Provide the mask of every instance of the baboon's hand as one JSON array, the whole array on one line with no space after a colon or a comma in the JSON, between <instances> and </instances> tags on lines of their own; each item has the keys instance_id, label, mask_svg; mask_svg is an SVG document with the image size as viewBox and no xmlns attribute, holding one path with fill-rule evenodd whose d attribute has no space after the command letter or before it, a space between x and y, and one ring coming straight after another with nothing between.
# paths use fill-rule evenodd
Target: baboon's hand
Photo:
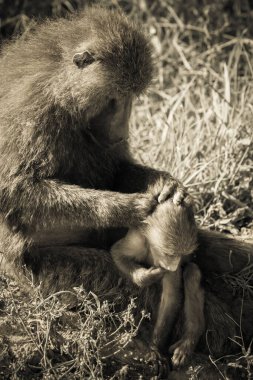
<instances>
[{"instance_id":1,"label":"baboon's hand","mask_svg":"<svg viewBox=\"0 0 253 380\"><path fill-rule=\"evenodd\" d=\"M135 208L137 211L137 217L136 222L141 222L145 220L156 208L158 204L157 199L151 192L147 192L149 193L137 193L137 195L135 201Z\"/></svg>"},{"instance_id":2,"label":"baboon's hand","mask_svg":"<svg viewBox=\"0 0 253 380\"><path fill-rule=\"evenodd\" d=\"M163 188L158 197L158 203L162 203L170 198L172 198L173 203L177 205L184 204L182 203L186 204L190 201L189 196L186 191L184 187L174 179L169 180L171 181L165 183Z\"/></svg>"},{"instance_id":3,"label":"baboon's hand","mask_svg":"<svg viewBox=\"0 0 253 380\"><path fill-rule=\"evenodd\" d=\"M132 274L132 279L135 284L140 287L145 287L159 281L163 276L165 272L164 268L154 267L147 268L141 267L137 267Z\"/></svg>"},{"instance_id":4,"label":"baboon's hand","mask_svg":"<svg viewBox=\"0 0 253 380\"><path fill-rule=\"evenodd\" d=\"M172 177L168 174L167 176L161 177L159 179L155 184L150 187L151 193L152 191L154 195L157 199L158 203L162 203L168 200L168 199L172 199L173 203L177 205L183 204L187 207L192 205L192 200L187 191L185 187L178 181Z\"/></svg>"}]
</instances>

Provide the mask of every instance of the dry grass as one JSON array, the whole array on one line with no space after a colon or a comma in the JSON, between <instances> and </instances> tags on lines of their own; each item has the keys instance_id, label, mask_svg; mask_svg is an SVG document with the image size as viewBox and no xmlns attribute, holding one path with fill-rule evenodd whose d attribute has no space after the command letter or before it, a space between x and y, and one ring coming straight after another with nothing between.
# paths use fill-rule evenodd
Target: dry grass
<instances>
[{"instance_id":1,"label":"dry grass","mask_svg":"<svg viewBox=\"0 0 253 380\"><path fill-rule=\"evenodd\" d=\"M133 299L124 311L116 311L113 304L106 302L101 302L94 293L86 294L82 288L76 288L71 292L59 292L44 298L40 292L40 287L34 288L33 299L22 293L16 283L0 276L0 291L1 295L0 314L0 379L22 379L26 380L39 379L97 379L113 379L116 372L122 370L122 365L115 360L115 356L124 349L136 334L143 319L149 317L143 312L140 317L137 325L134 316L136 306ZM70 293L78 299L78 309L74 311L69 310L68 306L60 300L63 293Z\"/></svg>"},{"instance_id":2,"label":"dry grass","mask_svg":"<svg viewBox=\"0 0 253 380\"><path fill-rule=\"evenodd\" d=\"M195 8L195 15L186 22L178 4L172 7L169 1L132 0L128 2L120 2L132 17L143 24L152 41L156 68L154 79L149 92L136 101L132 118L130 139L134 155L140 161L148 165L169 171L182 180L194 196L199 224L231 233L252 235L253 191L253 41L244 29L232 35L227 33L234 20L227 20L226 26L222 21L223 14L216 14L216 22L214 27L213 10L209 4L202 7L201 11ZM12 283L1 282L0 302L1 324L0 378L87 379L102 379L104 370L99 349L113 339L112 332L107 326L116 323L121 326L117 338L124 336L126 330L130 336L136 331L131 318L133 304L125 314L112 313L112 305L100 304L96 297L79 294L82 300L83 310L69 318L69 313L59 302L56 296L44 301L38 293L32 304L22 296ZM237 339L241 349L241 358L229 358L228 367L240 368L248 379L252 377L251 366L253 361L250 348L243 345L242 337ZM234 287L241 288L252 296L252 288L249 283L252 278L252 268L248 267L242 273L225 279ZM53 1L52 13L59 14L63 8L72 11L73 1ZM17 333L11 346L4 336L9 328ZM191 374L191 379L198 379L199 368L194 367ZM30 24L23 14L18 20L25 20L25 27ZM222 372L216 378L230 379ZM124 378L124 372L111 378ZM218 366L218 362L211 359L212 363Z\"/></svg>"},{"instance_id":3,"label":"dry grass","mask_svg":"<svg viewBox=\"0 0 253 380\"><path fill-rule=\"evenodd\" d=\"M148 94L137 102L132 121L131 143L136 157L146 164L170 171L187 185L194 196L200 223L206 226L237 233L244 226L250 227L253 213L252 182L253 166L252 162L253 134L252 124L253 108L253 68L252 64L253 40L248 38L224 36L223 40L219 43L212 44L208 31L196 31L193 25L183 23L168 5L165 17L153 16L150 12L146 26L147 31L151 34L155 52L156 72L155 78ZM210 41L207 47L204 35Z\"/></svg>"}]
</instances>

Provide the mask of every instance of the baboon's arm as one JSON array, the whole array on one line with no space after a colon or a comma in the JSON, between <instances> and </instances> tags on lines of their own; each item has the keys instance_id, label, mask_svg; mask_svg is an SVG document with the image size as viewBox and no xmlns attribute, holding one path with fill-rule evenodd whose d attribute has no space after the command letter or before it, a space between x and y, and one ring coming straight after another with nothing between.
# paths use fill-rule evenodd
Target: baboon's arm
<instances>
[{"instance_id":1,"label":"baboon's arm","mask_svg":"<svg viewBox=\"0 0 253 380\"><path fill-rule=\"evenodd\" d=\"M91 228L122 227L127 227L135 224L146 218L155 202L151 194L126 194L109 191L105 191L81 188L79 186L66 184L55 180L43 180L33 183L27 180L20 183L15 188L7 189L1 193L1 209L7 215L9 220L12 224L19 223L26 228L34 230L44 227L49 228L53 226L62 226L72 228L78 227Z\"/></svg>"},{"instance_id":2,"label":"baboon's arm","mask_svg":"<svg viewBox=\"0 0 253 380\"><path fill-rule=\"evenodd\" d=\"M151 266L150 268L142 267L144 266L139 263L143 262L147 262L148 249L144 235L134 228L135 229L130 229L125 237L114 244L111 249L111 253L115 264L122 273L135 284L140 287L150 286L149 285L160 280L164 274L164 270L161 268Z\"/></svg>"},{"instance_id":3,"label":"baboon's arm","mask_svg":"<svg viewBox=\"0 0 253 380\"><path fill-rule=\"evenodd\" d=\"M164 274L164 269L152 266L148 268L145 267L135 260L134 254L136 255L136 259L142 260L140 256L138 256L138 252L131 250L131 245L129 245L128 242L131 244L133 242L122 239L115 243L112 248L111 252L113 260L118 269L131 281L136 285L140 287L145 287L157 282L161 279ZM143 253L140 255L145 256Z\"/></svg>"},{"instance_id":4,"label":"baboon's arm","mask_svg":"<svg viewBox=\"0 0 253 380\"><path fill-rule=\"evenodd\" d=\"M148 268L143 267L142 265L138 263L132 258L125 256L122 252L118 252L118 254L115 254L115 251L112 251L113 255L113 259L115 264L120 271L125 275L125 277L132 281L133 283L139 287L146 287L161 280L164 274L164 269L157 267L152 266Z\"/></svg>"},{"instance_id":5,"label":"baboon's arm","mask_svg":"<svg viewBox=\"0 0 253 380\"><path fill-rule=\"evenodd\" d=\"M162 171L156 170L147 166L135 163L134 161L122 161L120 164L116 181L116 186L117 190L124 192L138 192L147 191L148 187L157 183L161 178L166 179L169 183L170 179L172 182L176 181L169 173ZM178 185L180 183L177 181Z\"/></svg>"},{"instance_id":6,"label":"baboon's arm","mask_svg":"<svg viewBox=\"0 0 253 380\"><path fill-rule=\"evenodd\" d=\"M187 192L183 185L168 172L156 170L152 168L138 164L132 161L122 161L120 164L118 174L116 178L115 185L116 190L124 193L141 192L150 191L158 200L160 204L169 197L173 197L174 203L181 203L183 199L186 205L191 204L191 198L187 194Z\"/></svg>"}]
</instances>

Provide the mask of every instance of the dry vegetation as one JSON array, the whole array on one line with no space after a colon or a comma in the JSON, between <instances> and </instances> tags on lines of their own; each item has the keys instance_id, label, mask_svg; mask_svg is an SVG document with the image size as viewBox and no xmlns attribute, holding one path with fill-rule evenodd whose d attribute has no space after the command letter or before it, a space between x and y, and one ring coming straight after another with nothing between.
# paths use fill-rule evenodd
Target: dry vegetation
<instances>
[{"instance_id":1,"label":"dry vegetation","mask_svg":"<svg viewBox=\"0 0 253 380\"><path fill-rule=\"evenodd\" d=\"M170 171L187 185L194 196L199 224L207 227L251 238L253 229L252 217L253 213L253 43L249 26L252 21L252 11L247 1L231 1L207 2L189 1L187 8L182 1L163 1L133 0L119 2L130 16L143 24L152 41L156 68L155 77L149 92L136 101L133 115L130 141L135 155L140 161L152 166ZM115 379L134 378L133 373L125 378L126 368L122 367L115 375L117 365L101 357L110 355L114 350L113 342L121 340L123 345L136 331L133 320L134 304L123 313L119 313L106 303L100 303L94 295L87 295L77 288L80 306L78 313L68 311L59 301L57 295L44 301L38 289L32 301L22 295L15 284L2 277L0 283L0 379ZM217 379L250 379L252 362L251 347L245 347L242 339L238 339L240 356L227 358L227 366L220 365L221 360L210 358L209 365L217 368ZM30 19L21 11L14 16L8 13L2 25L4 33L29 27ZM85 3L80 1L58 1L44 1L48 8L42 14L61 14ZM248 283L253 280L252 268L247 268L236 277L228 277L226 281L247 291L252 297L252 288ZM187 378L198 379L203 368L200 363L188 368ZM113 332L114 325L120 326L117 332ZM102 352L105 346L109 347L107 353ZM2 0L8 11L8 3Z\"/></svg>"}]
</instances>

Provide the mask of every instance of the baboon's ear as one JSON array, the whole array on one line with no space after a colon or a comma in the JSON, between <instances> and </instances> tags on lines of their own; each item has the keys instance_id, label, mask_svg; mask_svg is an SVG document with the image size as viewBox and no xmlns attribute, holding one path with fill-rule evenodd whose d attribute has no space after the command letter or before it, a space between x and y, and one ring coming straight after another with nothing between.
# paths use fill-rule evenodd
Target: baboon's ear
<instances>
[{"instance_id":1,"label":"baboon's ear","mask_svg":"<svg viewBox=\"0 0 253 380\"><path fill-rule=\"evenodd\" d=\"M73 61L75 65L79 68L83 68L89 65L95 61L95 59L91 52L85 51L81 53L76 53L73 57Z\"/></svg>"}]
</instances>

